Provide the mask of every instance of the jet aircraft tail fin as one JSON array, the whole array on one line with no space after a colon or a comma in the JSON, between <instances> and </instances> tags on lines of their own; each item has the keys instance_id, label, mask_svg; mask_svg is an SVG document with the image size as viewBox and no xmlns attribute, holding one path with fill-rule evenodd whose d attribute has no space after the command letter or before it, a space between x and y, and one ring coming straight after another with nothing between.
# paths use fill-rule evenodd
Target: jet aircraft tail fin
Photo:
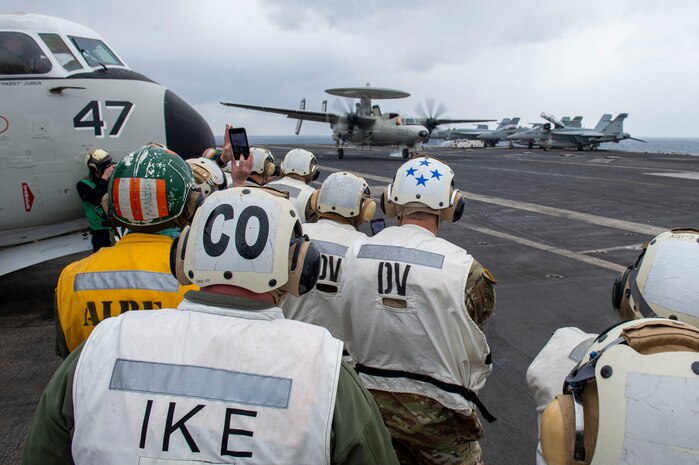
<instances>
[{"instance_id":1,"label":"jet aircraft tail fin","mask_svg":"<svg viewBox=\"0 0 699 465\"><path fill-rule=\"evenodd\" d=\"M616 118L607 125L603 132L606 135L616 135L623 134L623 120L629 115L626 113L620 113Z\"/></svg>"},{"instance_id":2,"label":"jet aircraft tail fin","mask_svg":"<svg viewBox=\"0 0 699 465\"><path fill-rule=\"evenodd\" d=\"M510 124L510 118L503 118L501 122L497 125L496 130L502 129L505 126L509 124Z\"/></svg>"},{"instance_id":3,"label":"jet aircraft tail fin","mask_svg":"<svg viewBox=\"0 0 699 465\"><path fill-rule=\"evenodd\" d=\"M604 114L599 121L595 127L594 130L602 133L609 124L611 122L612 116L611 114Z\"/></svg>"}]
</instances>

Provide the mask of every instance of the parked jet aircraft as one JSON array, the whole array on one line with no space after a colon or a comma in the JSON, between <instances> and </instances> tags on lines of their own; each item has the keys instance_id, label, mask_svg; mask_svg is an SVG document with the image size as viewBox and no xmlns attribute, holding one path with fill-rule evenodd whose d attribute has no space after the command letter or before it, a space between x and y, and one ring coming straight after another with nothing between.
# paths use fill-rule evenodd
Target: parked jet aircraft
<instances>
[{"instance_id":1,"label":"parked jet aircraft","mask_svg":"<svg viewBox=\"0 0 699 465\"><path fill-rule=\"evenodd\" d=\"M416 151L416 146L429 140L431 131L441 124L464 123L494 121L486 119L445 119L439 117L432 111L423 116L410 116L397 113L382 113L379 105L372 105L372 99L393 99L409 97L409 93L393 89L370 87L367 83L367 87L335 88L325 90L328 94L342 97L359 99L354 110L343 113L331 113L326 111L326 101L319 112L305 110L305 99L301 101L301 106L298 110L257 106L235 103L221 102L222 105L272 113L283 114L290 118L300 120L295 131L298 135L302 120L330 123L337 149L338 158L343 158L345 149L348 145L365 146L403 146L402 155L404 159Z\"/></svg>"},{"instance_id":2,"label":"parked jet aircraft","mask_svg":"<svg viewBox=\"0 0 699 465\"><path fill-rule=\"evenodd\" d=\"M484 124L480 124L475 128L454 128L442 130L433 130L430 136L431 139L456 140L462 139L471 140L475 140L482 134L491 131L488 125ZM503 118L497 126L495 130L499 130L512 123L510 118Z\"/></svg>"},{"instance_id":3,"label":"parked jet aircraft","mask_svg":"<svg viewBox=\"0 0 699 465\"><path fill-rule=\"evenodd\" d=\"M629 114L621 112L613 121L610 114L604 114L594 129L566 127L564 123L551 115L542 112L541 117L548 121L541 129L519 133L508 136L508 140L512 140L516 143L525 143L531 148L536 144L546 150L553 148L574 148L578 150L590 149L595 151L601 143L610 142L618 143L622 140L629 139L645 142L643 140L631 137L628 133L623 133L623 121Z\"/></svg>"},{"instance_id":4,"label":"parked jet aircraft","mask_svg":"<svg viewBox=\"0 0 699 465\"><path fill-rule=\"evenodd\" d=\"M81 232L87 225L75 187L78 180L87 174L85 155L93 148L104 148L117 160L139 146L150 141L161 142L184 157L198 156L207 148L215 144L212 132L205 120L190 106L168 89L131 70L98 33L84 26L54 17L31 14L0 14L0 175L0 275L40 262L90 248L89 238L83 240Z\"/></svg>"},{"instance_id":5,"label":"parked jet aircraft","mask_svg":"<svg viewBox=\"0 0 699 465\"><path fill-rule=\"evenodd\" d=\"M477 136L477 139L483 141L485 147L495 147L498 142L507 138L509 135L529 130L526 128L517 126L520 120L519 116L511 119L510 124L504 126L495 130L486 132Z\"/></svg>"}]
</instances>

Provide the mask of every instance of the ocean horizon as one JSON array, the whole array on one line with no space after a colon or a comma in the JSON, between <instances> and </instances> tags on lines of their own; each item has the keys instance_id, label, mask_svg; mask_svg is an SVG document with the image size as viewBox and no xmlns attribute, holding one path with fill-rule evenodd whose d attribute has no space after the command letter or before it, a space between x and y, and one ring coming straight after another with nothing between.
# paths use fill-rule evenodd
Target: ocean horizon
<instances>
[{"instance_id":1,"label":"ocean horizon","mask_svg":"<svg viewBox=\"0 0 699 465\"><path fill-rule=\"evenodd\" d=\"M605 143L600 145L600 150L609 150L645 153L684 154L695 156L699 156L699 138L649 137L638 137L647 143L631 140L625 140L619 143ZM300 145L317 144L324 144L335 145L332 137L327 135L247 135L251 145L273 145L296 144ZM426 146L442 145L443 141L438 140L430 140ZM216 136L216 143L220 146L223 142L223 136ZM499 146L504 147L507 143L501 142Z\"/></svg>"}]
</instances>

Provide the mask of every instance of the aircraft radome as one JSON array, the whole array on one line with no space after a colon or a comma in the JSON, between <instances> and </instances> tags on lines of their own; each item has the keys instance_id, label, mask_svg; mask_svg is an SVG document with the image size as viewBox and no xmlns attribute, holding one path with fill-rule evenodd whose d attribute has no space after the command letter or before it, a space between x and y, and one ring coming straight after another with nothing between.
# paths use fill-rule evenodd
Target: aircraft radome
<instances>
[{"instance_id":1,"label":"aircraft radome","mask_svg":"<svg viewBox=\"0 0 699 465\"><path fill-rule=\"evenodd\" d=\"M97 32L76 23L49 16L16 13L0 15L0 163L0 275L40 262L90 248L90 241L79 232L88 226L74 185L87 173L84 156L93 148L104 148L117 161L136 148L150 141L163 143L185 158L196 156L215 144L211 129L198 112L167 88L130 69L122 59Z\"/></svg>"},{"instance_id":2,"label":"aircraft radome","mask_svg":"<svg viewBox=\"0 0 699 465\"><path fill-rule=\"evenodd\" d=\"M328 94L341 97L359 99L354 108L342 113L327 112L327 101L323 101L320 112L305 110L305 99L301 100L300 109L287 109L258 106L235 103L221 102L222 105L272 113L283 114L290 118L299 120L296 127L297 136L303 120L329 123L333 131L333 138L336 145L338 158L343 158L345 146L402 146L402 157L406 158L417 150L417 145L428 141L432 130L442 124L483 122L494 121L489 119L445 119L438 116L441 111L433 109L431 104L423 116L412 116L389 112L382 113L379 105L372 105L372 99L395 99L409 97L409 93L400 90L372 87L368 83L366 87L335 88L325 90Z\"/></svg>"}]
</instances>

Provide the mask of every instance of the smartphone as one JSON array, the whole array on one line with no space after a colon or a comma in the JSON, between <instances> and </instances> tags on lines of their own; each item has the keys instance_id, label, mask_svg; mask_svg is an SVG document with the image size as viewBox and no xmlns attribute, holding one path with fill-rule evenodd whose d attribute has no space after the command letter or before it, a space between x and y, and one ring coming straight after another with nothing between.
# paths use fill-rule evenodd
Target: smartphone
<instances>
[{"instance_id":1,"label":"smartphone","mask_svg":"<svg viewBox=\"0 0 699 465\"><path fill-rule=\"evenodd\" d=\"M239 160L242 154L244 160L248 158L250 154L250 150L245 128L229 128L228 132L232 147L233 154L235 159Z\"/></svg>"},{"instance_id":2,"label":"smartphone","mask_svg":"<svg viewBox=\"0 0 699 465\"><path fill-rule=\"evenodd\" d=\"M384 218L377 218L370 220L370 226L372 234L372 236L377 234L381 231L386 227L386 224Z\"/></svg>"}]
</instances>

